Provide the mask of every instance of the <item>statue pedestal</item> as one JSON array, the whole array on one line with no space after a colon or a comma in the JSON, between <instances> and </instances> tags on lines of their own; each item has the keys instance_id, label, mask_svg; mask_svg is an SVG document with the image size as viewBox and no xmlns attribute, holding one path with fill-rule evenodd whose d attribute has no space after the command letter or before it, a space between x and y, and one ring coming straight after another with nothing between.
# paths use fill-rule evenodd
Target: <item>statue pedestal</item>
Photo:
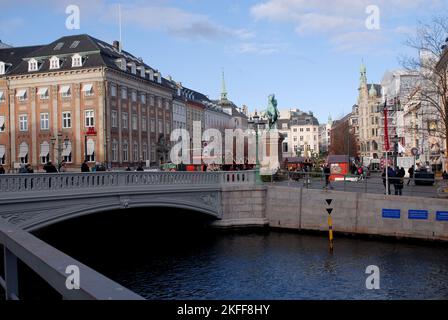
<instances>
[{"instance_id":1,"label":"statue pedestal","mask_svg":"<svg viewBox=\"0 0 448 320\"><path fill-rule=\"evenodd\" d=\"M276 173L280 169L283 162L282 151L282 144L285 138L282 134L279 133L277 129L273 129L268 132L264 132L260 140L260 171L261 175L271 175Z\"/></svg>"}]
</instances>

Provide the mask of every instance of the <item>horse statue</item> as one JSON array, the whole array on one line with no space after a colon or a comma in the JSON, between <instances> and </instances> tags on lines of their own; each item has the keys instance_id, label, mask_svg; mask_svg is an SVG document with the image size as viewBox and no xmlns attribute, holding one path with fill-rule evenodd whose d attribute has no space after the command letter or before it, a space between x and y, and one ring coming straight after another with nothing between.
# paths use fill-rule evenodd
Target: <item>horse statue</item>
<instances>
[{"instance_id":1,"label":"horse statue","mask_svg":"<svg viewBox=\"0 0 448 320\"><path fill-rule=\"evenodd\" d=\"M268 105L266 113L265 111L265 116L266 116L269 122L269 129L274 129L276 125L278 119L280 115L279 112L277 108L277 101L275 98L275 94L271 94L268 99Z\"/></svg>"}]
</instances>

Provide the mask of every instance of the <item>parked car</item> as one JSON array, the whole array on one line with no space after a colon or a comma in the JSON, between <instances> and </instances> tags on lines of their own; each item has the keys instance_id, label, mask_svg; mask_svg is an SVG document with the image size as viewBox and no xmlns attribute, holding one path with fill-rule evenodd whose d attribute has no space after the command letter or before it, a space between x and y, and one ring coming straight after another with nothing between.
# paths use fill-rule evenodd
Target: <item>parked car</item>
<instances>
[{"instance_id":1,"label":"parked car","mask_svg":"<svg viewBox=\"0 0 448 320\"><path fill-rule=\"evenodd\" d=\"M416 185L430 185L430 186L434 185L435 181L435 175L434 173L429 171L425 168L420 168L422 169L416 170L414 176Z\"/></svg>"}]
</instances>

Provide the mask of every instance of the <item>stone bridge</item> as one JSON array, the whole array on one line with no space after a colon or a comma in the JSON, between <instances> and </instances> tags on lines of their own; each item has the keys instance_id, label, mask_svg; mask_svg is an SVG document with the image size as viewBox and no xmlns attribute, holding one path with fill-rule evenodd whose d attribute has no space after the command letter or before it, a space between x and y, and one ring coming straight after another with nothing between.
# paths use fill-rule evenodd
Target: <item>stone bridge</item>
<instances>
[{"instance_id":1,"label":"stone bridge","mask_svg":"<svg viewBox=\"0 0 448 320\"><path fill-rule=\"evenodd\" d=\"M112 172L90 173L38 174L28 174L6 175L0 176L0 217L26 231L32 231L65 220L84 215L120 209L147 207L166 207L186 209L210 215L218 221L223 219L227 210L236 209L228 205L231 201L229 197L256 189L255 182L255 171L243 171L241 172ZM258 199L260 214L263 209L262 204L263 199L260 192ZM257 224L264 221L253 221ZM251 198L252 194L245 195Z\"/></svg>"}]
</instances>

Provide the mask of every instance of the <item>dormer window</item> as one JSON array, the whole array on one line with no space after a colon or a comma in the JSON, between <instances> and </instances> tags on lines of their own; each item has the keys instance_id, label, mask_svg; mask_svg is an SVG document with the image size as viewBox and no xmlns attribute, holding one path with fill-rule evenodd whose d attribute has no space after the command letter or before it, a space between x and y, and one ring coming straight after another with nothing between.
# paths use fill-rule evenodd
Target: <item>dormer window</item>
<instances>
[{"instance_id":1,"label":"dormer window","mask_svg":"<svg viewBox=\"0 0 448 320\"><path fill-rule=\"evenodd\" d=\"M78 54L76 54L72 56L72 67L81 67L82 65L82 56Z\"/></svg>"},{"instance_id":2,"label":"dormer window","mask_svg":"<svg viewBox=\"0 0 448 320\"><path fill-rule=\"evenodd\" d=\"M124 71L127 71L127 67L126 60L124 58L120 58L116 60L116 63L119 68Z\"/></svg>"},{"instance_id":3,"label":"dormer window","mask_svg":"<svg viewBox=\"0 0 448 320\"><path fill-rule=\"evenodd\" d=\"M136 64L132 62L130 63L127 64L129 67L130 65L131 71L132 74L136 74Z\"/></svg>"},{"instance_id":4,"label":"dormer window","mask_svg":"<svg viewBox=\"0 0 448 320\"><path fill-rule=\"evenodd\" d=\"M39 67L39 62L35 59L33 58L28 61L28 70L29 72L38 71Z\"/></svg>"},{"instance_id":5,"label":"dormer window","mask_svg":"<svg viewBox=\"0 0 448 320\"><path fill-rule=\"evenodd\" d=\"M149 75L149 79L152 81L154 81L154 73L152 69L148 69L147 71L146 69L146 73L150 74Z\"/></svg>"},{"instance_id":6,"label":"dormer window","mask_svg":"<svg viewBox=\"0 0 448 320\"><path fill-rule=\"evenodd\" d=\"M0 75L4 75L6 72L6 64L4 62L0 62Z\"/></svg>"},{"instance_id":7,"label":"dormer window","mask_svg":"<svg viewBox=\"0 0 448 320\"><path fill-rule=\"evenodd\" d=\"M58 57L54 56L50 59L50 70L53 69L59 69L60 67L60 59Z\"/></svg>"},{"instance_id":8,"label":"dormer window","mask_svg":"<svg viewBox=\"0 0 448 320\"><path fill-rule=\"evenodd\" d=\"M156 75L157 79L157 83L161 84L162 82L162 76L160 72L157 72Z\"/></svg>"},{"instance_id":9,"label":"dormer window","mask_svg":"<svg viewBox=\"0 0 448 320\"><path fill-rule=\"evenodd\" d=\"M143 78L145 78L146 74L145 69L143 66L138 66L137 68L140 72L140 76Z\"/></svg>"}]
</instances>

